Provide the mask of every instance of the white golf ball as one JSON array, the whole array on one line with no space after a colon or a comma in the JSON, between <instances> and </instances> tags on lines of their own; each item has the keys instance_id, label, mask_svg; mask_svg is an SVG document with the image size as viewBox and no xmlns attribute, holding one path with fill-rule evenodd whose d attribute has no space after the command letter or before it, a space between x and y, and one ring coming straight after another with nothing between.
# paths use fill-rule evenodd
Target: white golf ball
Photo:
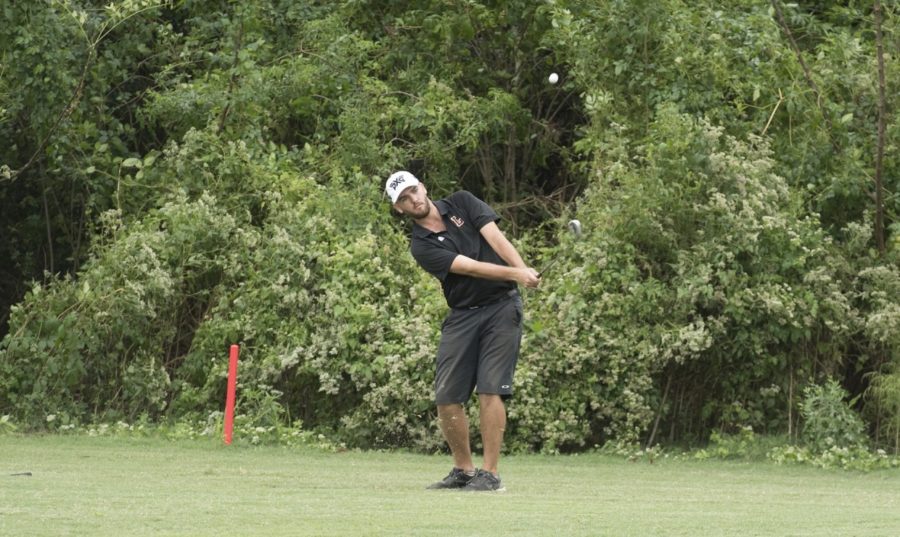
<instances>
[{"instance_id":1,"label":"white golf ball","mask_svg":"<svg viewBox=\"0 0 900 537\"><path fill-rule=\"evenodd\" d=\"M549 75L548 79L551 84L555 84L559 81L559 76L554 72Z\"/></svg>"}]
</instances>

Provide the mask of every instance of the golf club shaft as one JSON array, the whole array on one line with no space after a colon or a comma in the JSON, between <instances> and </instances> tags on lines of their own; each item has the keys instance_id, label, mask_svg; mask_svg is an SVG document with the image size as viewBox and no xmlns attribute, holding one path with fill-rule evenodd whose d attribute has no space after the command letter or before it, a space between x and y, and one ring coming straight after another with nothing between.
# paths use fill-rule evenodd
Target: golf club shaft
<instances>
[{"instance_id":1,"label":"golf club shaft","mask_svg":"<svg viewBox=\"0 0 900 537\"><path fill-rule=\"evenodd\" d=\"M582 226L580 221L576 219L568 221L567 228L572 234L576 241L581 237L582 231ZM562 253L558 252L543 269L538 274L541 278L560 258Z\"/></svg>"},{"instance_id":2,"label":"golf club shaft","mask_svg":"<svg viewBox=\"0 0 900 537\"><path fill-rule=\"evenodd\" d=\"M559 260L560 256L558 255L551 259L550 262L538 273L541 278L544 274Z\"/></svg>"}]
</instances>

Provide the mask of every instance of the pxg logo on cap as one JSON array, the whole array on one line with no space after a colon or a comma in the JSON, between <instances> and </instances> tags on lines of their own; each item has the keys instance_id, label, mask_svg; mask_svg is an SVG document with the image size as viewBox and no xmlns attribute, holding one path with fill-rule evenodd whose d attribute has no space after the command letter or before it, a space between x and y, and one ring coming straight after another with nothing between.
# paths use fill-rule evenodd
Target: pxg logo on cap
<instances>
[{"instance_id":1,"label":"pxg logo on cap","mask_svg":"<svg viewBox=\"0 0 900 537\"><path fill-rule=\"evenodd\" d=\"M391 175L386 182L385 192L390 198L392 204L396 203L397 199L404 190L409 187L418 185L419 183L418 179L412 174L406 171L398 171Z\"/></svg>"}]
</instances>

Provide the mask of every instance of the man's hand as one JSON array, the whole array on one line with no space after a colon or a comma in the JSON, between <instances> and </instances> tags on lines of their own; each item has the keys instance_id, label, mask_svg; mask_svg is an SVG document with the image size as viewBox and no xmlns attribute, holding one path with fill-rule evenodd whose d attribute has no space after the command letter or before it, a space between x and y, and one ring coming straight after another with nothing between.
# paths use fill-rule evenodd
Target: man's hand
<instances>
[{"instance_id":1,"label":"man's hand","mask_svg":"<svg viewBox=\"0 0 900 537\"><path fill-rule=\"evenodd\" d=\"M519 273L518 282L528 288L537 288L541 282L540 274L533 268L528 267L526 268L518 269Z\"/></svg>"}]
</instances>

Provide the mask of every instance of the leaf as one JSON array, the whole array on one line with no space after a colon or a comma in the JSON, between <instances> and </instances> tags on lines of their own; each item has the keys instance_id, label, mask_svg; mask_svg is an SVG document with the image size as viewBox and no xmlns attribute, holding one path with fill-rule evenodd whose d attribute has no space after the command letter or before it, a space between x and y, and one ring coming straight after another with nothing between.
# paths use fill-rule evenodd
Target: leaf
<instances>
[{"instance_id":1,"label":"leaf","mask_svg":"<svg viewBox=\"0 0 900 537\"><path fill-rule=\"evenodd\" d=\"M141 160L137 158L132 157L126 159L122 162L121 166L127 168L138 168L138 169L142 168L143 164Z\"/></svg>"}]
</instances>

